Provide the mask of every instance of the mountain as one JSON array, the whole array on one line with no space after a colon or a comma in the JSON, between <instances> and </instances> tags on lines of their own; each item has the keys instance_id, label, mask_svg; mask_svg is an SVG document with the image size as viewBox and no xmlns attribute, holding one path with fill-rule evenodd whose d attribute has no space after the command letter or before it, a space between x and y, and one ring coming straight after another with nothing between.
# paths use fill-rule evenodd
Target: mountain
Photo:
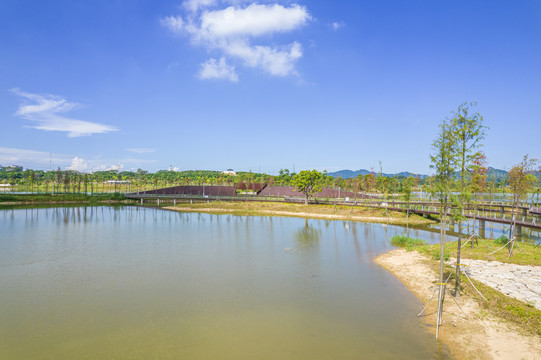
<instances>
[{"instance_id":1,"label":"mountain","mask_svg":"<svg viewBox=\"0 0 541 360\"><path fill-rule=\"evenodd\" d=\"M343 170L332 172L327 174L335 178L340 177L343 179L353 178L359 175L364 176L373 172L363 169L354 171L350 170ZM415 174L406 171L401 173L391 174L383 173L383 176L388 177L393 177L396 175L400 177L408 177L410 176L415 177L418 175L420 179L425 179L423 178L429 177L427 175ZM374 172L377 177L378 173Z\"/></svg>"},{"instance_id":2,"label":"mountain","mask_svg":"<svg viewBox=\"0 0 541 360\"><path fill-rule=\"evenodd\" d=\"M332 172L327 174L335 178L340 177L343 179L347 179L356 177L360 175L364 176L373 172L363 169L354 171L350 170L343 170ZM498 181L507 178L508 172L504 170L489 167L487 175L488 180L493 180ZM419 176L420 179L426 179L429 175L420 174L416 174L406 171L393 174L383 173L383 176L388 177L394 177L395 175L401 177L407 177L411 176L414 177ZM379 172L374 172L377 177Z\"/></svg>"},{"instance_id":3,"label":"mountain","mask_svg":"<svg viewBox=\"0 0 541 360\"><path fill-rule=\"evenodd\" d=\"M506 179L508 176L508 172L504 170L492 168L493 167L489 167L488 170L487 175L487 179L490 181L498 181L501 179Z\"/></svg>"}]
</instances>

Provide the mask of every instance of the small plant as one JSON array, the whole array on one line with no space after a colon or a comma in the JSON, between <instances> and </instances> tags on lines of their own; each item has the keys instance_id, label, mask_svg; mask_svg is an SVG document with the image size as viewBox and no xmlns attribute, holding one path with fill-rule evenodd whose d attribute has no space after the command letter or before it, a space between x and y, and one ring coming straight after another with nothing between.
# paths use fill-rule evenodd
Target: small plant
<instances>
[{"instance_id":1,"label":"small plant","mask_svg":"<svg viewBox=\"0 0 541 360\"><path fill-rule=\"evenodd\" d=\"M431 252L431 255L434 260L440 260L441 252L441 250L437 248L433 248ZM446 249L444 252L444 261L448 261L449 260L451 255L449 250Z\"/></svg>"},{"instance_id":2,"label":"small plant","mask_svg":"<svg viewBox=\"0 0 541 360\"><path fill-rule=\"evenodd\" d=\"M413 250L416 247L423 246L427 245L427 242L423 240L414 238L411 238L407 236L401 235L396 235L398 236L393 236L391 239L391 244L394 246L400 247L404 247L409 251Z\"/></svg>"},{"instance_id":3,"label":"small plant","mask_svg":"<svg viewBox=\"0 0 541 360\"><path fill-rule=\"evenodd\" d=\"M506 236L505 235L501 235L501 236L494 240L494 244L503 245L507 244L508 243L510 239Z\"/></svg>"}]
</instances>

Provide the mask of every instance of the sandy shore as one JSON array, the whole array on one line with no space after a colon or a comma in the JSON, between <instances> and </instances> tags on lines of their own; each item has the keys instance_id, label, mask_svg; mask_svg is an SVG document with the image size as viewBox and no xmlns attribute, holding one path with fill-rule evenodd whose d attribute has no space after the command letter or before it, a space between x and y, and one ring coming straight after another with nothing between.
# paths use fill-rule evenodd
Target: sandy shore
<instances>
[{"instance_id":1,"label":"sandy shore","mask_svg":"<svg viewBox=\"0 0 541 360\"><path fill-rule=\"evenodd\" d=\"M250 215L263 216L277 216L296 217L329 220L341 220L389 224L404 225L419 225L432 223L432 221L426 220L417 220L402 218L377 216L357 215L331 214L308 212L258 209L255 207L248 209ZM218 214L242 214L243 211L238 209L219 208L211 207L207 208L176 205L178 206L165 206L164 209L185 212L194 212Z\"/></svg>"},{"instance_id":2,"label":"sandy shore","mask_svg":"<svg viewBox=\"0 0 541 360\"><path fill-rule=\"evenodd\" d=\"M541 338L534 335L525 335L517 328L488 314L477 302L468 296L463 296L456 300L464 312L464 314L448 294L444 306L443 324L440 328L439 335L441 341L447 344L454 356L459 359L541 359ZM400 249L391 251L376 258L375 262L388 270L399 279L424 303L432 294L435 288L438 277L429 265L427 258L415 251L408 251ZM425 313L429 314L424 318L435 335L436 313L437 301L433 300Z\"/></svg>"}]
</instances>

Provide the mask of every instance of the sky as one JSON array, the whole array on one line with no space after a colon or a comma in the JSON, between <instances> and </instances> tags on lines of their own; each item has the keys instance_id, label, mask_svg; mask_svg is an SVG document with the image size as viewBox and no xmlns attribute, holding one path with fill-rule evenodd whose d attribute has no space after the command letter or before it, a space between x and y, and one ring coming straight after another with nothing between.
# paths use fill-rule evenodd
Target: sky
<instances>
[{"instance_id":1,"label":"sky","mask_svg":"<svg viewBox=\"0 0 541 360\"><path fill-rule=\"evenodd\" d=\"M377 169L387 173L406 171L431 175L430 160L431 145L438 134L439 124L464 102L477 102L473 110L481 114L488 129L482 150L486 153L489 166L508 170L526 154L541 160L541 0L500 1L496 0L443 1L423 0L332 1L166 0L0 0L0 165L16 164L35 169L72 169L84 172L111 169L156 171L171 168L178 170L236 170L278 174L280 169L301 170Z\"/></svg>"}]
</instances>

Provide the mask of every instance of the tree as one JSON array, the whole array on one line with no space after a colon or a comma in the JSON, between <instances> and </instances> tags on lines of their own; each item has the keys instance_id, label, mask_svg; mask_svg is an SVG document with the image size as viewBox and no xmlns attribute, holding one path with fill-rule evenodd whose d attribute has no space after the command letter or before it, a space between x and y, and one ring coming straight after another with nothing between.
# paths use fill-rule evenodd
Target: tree
<instances>
[{"instance_id":1,"label":"tree","mask_svg":"<svg viewBox=\"0 0 541 360\"><path fill-rule=\"evenodd\" d=\"M409 207L411 199L411 195L415 180L411 176L403 180L402 187L402 189L404 201L405 201L408 208L407 211L407 218L409 218Z\"/></svg>"},{"instance_id":2,"label":"tree","mask_svg":"<svg viewBox=\"0 0 541 360\"><path fill-rule=\"evenodd\" d=\"M457 111L452 113L454 116L451 121L452 132L456 142L457 161L460 172L461 188L465 188L470 166L478 155L476 150L483 144L479 143L485 138L487 127L483 125L483 117L477 112L471 113L469 109L477 104L475 103L464 103L458 107Z\"/></svg>"},{"instance_id":3,"label":"tree","mask_svg":"<svg viewBox=\"0 0 541 360\"><path fill-rule=\"evenodd\" d=\"M487 174L488 172L486 156L483 152L478 152L476 157L472 161L471 189L473 193L485 193L487 186Z\"/></svg>"},{"instance_id":4,"label":"tree","mask_svg":"<svg viewBox=\"0 0 541 360\"><path fill-rule=\"evenodd\" d=\"M445 289L443 286L444 280L443 276L444 266L444 251L445 247L447 214L451 200L453 180L452 177L457 168L454 156L456 153L456 139L452 131L451 122L445 119L440 125L440 132L437 139L434 142L432 146L434 152L431 156L431 168L435 170L435 175L434 190L440 202L440 264L438 307L437 320L437 326L441 325L442 321L443 303ZM436 336L439 334L437 330Z\"/></svg>"},{"instance_id":5,"label":"tree","mask_svg":"<svg viewBox=\"0 0 541 360\"><path fill-rule=\"evenodd\" d=\"M469 109L477 104L475 103L464 103L458 107L457 111L453 113L453 117L450 122L452 135L454 138L457 164L460 171L460 204L457 208L461 212L455 214L455 218L459 221L459 233L457 249L457 266L456 264L457 278L455 292L455 296L460 296L460 260L463 212L463 208L464 202L469 202L472 197L466 185L466 181L470 167L476 157L478 157L477 149L481 146L481 141L486 135L485 128L483 124L483 118L478 112L472 113Z\"/></svg>"},{"instance_id":6,"label":"tree","mask_svg":"<svg viewBox=\"0 0 541 360\"><path fill-rule=\"evenodd\" d=\"M525 155L522 162L512 167L508 174L508 180L513 197L513 201L514 213L516 213L521 202L527 199L528 193L533 189L533 185L537 182L537 178L532 173L533 169L537 162L537 159L528 159L528 155ZM509 257L512 256L514 241L514 235L513 233L515 224L513 224L510 236L511 242ZM513 223L515 218L513 214Z\"/></svg>"},{"instance_id":7,"label":"tree","mask_svg":"<svg viewBox=\"0 0 541 360\"><path fill-rule=\"evenodd\" d=\"M308 201L310 196L322 189L322 182L324 179L324 174L315 170L304 170L293 176L292 183L296 190L302 192L305 196L305 204L308 205Z\"/></svg>"}]
</instances>

